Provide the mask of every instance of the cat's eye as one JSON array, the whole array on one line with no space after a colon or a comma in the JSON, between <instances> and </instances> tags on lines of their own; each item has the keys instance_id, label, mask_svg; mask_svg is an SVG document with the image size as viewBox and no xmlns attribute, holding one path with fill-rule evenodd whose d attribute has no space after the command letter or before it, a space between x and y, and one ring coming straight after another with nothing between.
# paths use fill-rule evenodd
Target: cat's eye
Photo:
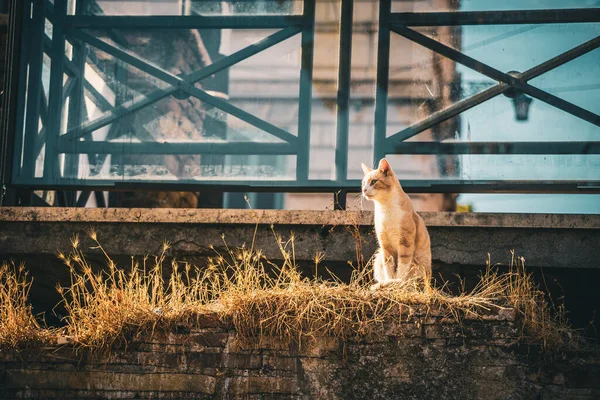
<instances>
[{"instance_id":1,"label":"cat's eye","mask_svg":"<svg viewBox=\"0 0 600 400\"><path fill-rule=\"evenodd\" d=\"M372 186L376 184L378 182L376 181L378 180L375 179L371 180L370 185Z\"/></svg>"}]
</instances>

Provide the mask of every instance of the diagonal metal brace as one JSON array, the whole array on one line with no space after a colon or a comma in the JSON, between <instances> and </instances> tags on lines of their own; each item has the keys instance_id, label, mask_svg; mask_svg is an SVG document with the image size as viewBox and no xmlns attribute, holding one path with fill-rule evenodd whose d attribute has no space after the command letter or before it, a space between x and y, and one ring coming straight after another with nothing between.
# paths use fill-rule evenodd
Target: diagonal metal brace
<instances>
[{"instance_id":1,"label":"diagonal metal brace","mask_svg":"<svg viewBox=\"0 0 600 400\"><path fill-rule=\"evenodd\" d=\"M522 79L509 75L441 43L409 28L404 26L390 28L395 32L444 56L470 68L491 78L509 85L529 95L598 126L600 126L600 116L528 84Z\"/></svg>"},{"instance_id":2,"label":"diagonal metal brace","mask_svg":"<svg viewBox=\"0 0 600 400\"><path fill-rule=\"evenodd\" d=\"M464 101L451 107L460 108L460 110L449 115L444 115L444 119L438 118L438 123L487 100L513 87L557 108L600 127L600 116L576 105L530 85L524 81L533 77L526 77L526 72L514 77L506 74L441 43L405 26L390 27L390 30L438 53L450 59L500 82L500 85L495 86ZM409 138L429 128L433 124L427 123L425 127L419 126L418 131L415 127L422 124L417 123L413 126L407 128L389 137L388 141L395 143ZM594 48L598 47L597 38L587 43L596 41L593 46L586 46ZM542 73L546 72L563 64L561 63L548 69ZM478 101L466 103L474 98ZM444 113L443 109L439 114ZM582 54L592 49L590 48ZM535 67L527 72L534 70Z\"/></svg>"},{"instance_id":3,"label":"diagonal metal brace","mask_svg":"<svg viewBox=\"0 0 600 400\"><path fill-rule=\"evenodd\" d=\"M172 85L170 88L155 90L146 95L140 96L124 103L99 117L67 132L64 137L71 140L80 138L142 108L150 105L175 93L180 90L186 91L181 85L195 89L194 93L187 92L195 97L227 112L248 123L291 143L297 140L296 136L246 112L193 86L197 82L250 57L299 33L302 29L294 26L277 32L256 43L213 63L193 73L179 77L157 67L135 55L111 45L84 32L74 29L68 29L71 35L100 49Z\"/></svg>"},{"instance_id":4,"label":"diagonal metal brace","mask_svg":"<svg viewBox=\"0 0 600 400\"><path fill-rule=\"evenodd\" d=\"M441 110L434 112L428 117L409 126L389 137L387 140L395 144L406 140L444 121L453 117L501 94L511 87L504 83L499 83L470 97L457 102ZM571 61L600 47L600 36L581 44L536 66L517 75L517 77L526 80L533 79Z\"/></svg>"}]
</instances>

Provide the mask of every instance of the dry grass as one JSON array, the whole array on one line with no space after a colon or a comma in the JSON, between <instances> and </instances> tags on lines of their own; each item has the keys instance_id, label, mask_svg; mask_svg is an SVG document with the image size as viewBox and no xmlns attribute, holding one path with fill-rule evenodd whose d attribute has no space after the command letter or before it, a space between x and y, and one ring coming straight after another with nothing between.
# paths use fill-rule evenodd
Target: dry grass
<instances>
[{"instance_id":1,"label":"dry grass","mask_svg":"<svg viewBox=\"0 0 600 400\"><path fill-rule=\"evenodd\" d=\"M275 279L266 279L263 266L256 260L250 261L249 255L236 262L235 253L219 259L220 265L239 272L222 289L219 299L223 315L231 320L239 336L249 339L259 339L264 336L273 336L301 343L305 339L321 336L332 336L345 340L359 340L365 337L382 335L390 323L397 324L410 319L414 312L453 318L460 324L464 317L476 319L485 315L493 315L503 309L514 309L518 326L522 326L522 338L552 347L564 344L564 332L570 332L563 314L558 313L546 301L543 293L536 288L531 275L525 272L523 259L513 260L507 273L500 274L490 265L474 289L468 292L464 291L457 295L450 295L444 287L432 287L429 282L413 281L403 285L392 285L374 292L370 290L370 274L356 270L349 283L317 281L299 277L293 258L287 256ZM293 240L279 246L283 254L289 254L286 245L293 248Z\"/></svg>"},{"instance_id":2,"label":"dry grass","mask_svg":"<svg viewBox=\"0 0 600 400\"><path fill-rule=\"evenodd\" d=\"M150 335L157 329L170 329L181 324L193 326L206 315L217 316L235 329L239 338L251 341L270 336L299 343L320 336L332 336L345 340L359 340L367 336L382 334L390 323L397 324L407 320L415 310L453 318L460 323L464 317L475 318L496 313L503 309L514 309L524 338L551 346L564 344L565 332L570 332L560 314L549 305L524 268L524 260L514 258L507 273L499 274L490 265L474 289L452 296L445 287L433 287L427 282L414 281L402 286L392 285L374 292L369 290L370 280L368 268L356 269L349 283L306 278L301 276L295 263L294 237L285 241L275 234L283 262L275 266L254 246L231 249L225 243L202 271L186 263L170 262L172 273L164 280L167 246L166 242L161 255L136 262L133 258L128 269L118 268L106 252L106 268L95 271L85 257L77 238L72 239L72 251L58 255L70 269L71 281L67 287L59 287L67 313L63 332L71 337L76 345L95 351L101 351L128 344L136 339ZM7 266L2 266L0 346L16 345L26 339L47 336L34 319L26 302L30 283L21 269L9 275ZM315 255L315 271L321 268L322 255ZM99 250L104 251L93 232L91 236Z\"/></svg>"},{"instance_id":3,"label":"dry grass","mask_svg":"<svg viewBox=\"0 0 600 400\"><path fill-rule=\"evenodd\" d=\"M224 244L224 250L209 261L208 266L201 271L187 264L171 263L173 272L167 282L163 281L163 266L168 245L164 245L163 254L153 259L150 267L146 258L140 266L133 260L128 272L118 268L107 254L107 271L94 273L75 240L70 255L60 255L70 267L72 279L70 287L60 289L68 312L66 332L75 338L77 344L94 349L108 349L117 343L126 343L140 335L179 324L193 324L204 315L217 313L223 321L231 324L241 339L254 340L270 336L299 343L318 336L331 336L346 340L355 340L383 333L387 323L397 323L410 318L411 311L432 312L454 318L459 322L465 317L473 318L510 308L515 309L525 338L554 346L562 340L563 325L551 317L553 313L542 292L536 289L531 276L524 271L523 259L512 261L509 273L499 274L490 265L473 291L452 295L444 288L433 287L427 283L415 281L402 286L394 285L375 292L369 290L370 280L366 269L355 271L349 283L331 282L301 277L295 262L294 238L285 241L278 235L274 235L284 262L279 266L267 260L261 251L246 247L231 249ZM315 261L317 271L322 257L317 254Z\"/></svg>"},{"instance_id":4,"label":"dry grass","mask_svg":"<svg viewBox=\"0 0 600 400\"><path fill-rule=\"evenodd\" d=\"M106 350L116 345L125 344L158 328L167 329L174 324L190 324L195 317L206 311L210 293L205 276L195 269L195 275L191 276L191 266L184 263L182 272L180 263L173 261L171 278L165 283L163 266L169 245L165 242L161 255L151 258L145 257L140 264L133 257L128 270L119 268L104 250L96 238L96 234L92 232L90 236L97 246L106 256L107 268L95 272L79 247L79 238L72 239L72 250L69 254L58 253L60 257L70 269L71 282L69 286L56 288L63 298L63 304L67 312L65 333L73 339L76 344L95 350Z\"/></svg>"},{"instance_id":5,"label":"dry grass","mask_svg":"<svg viewBox=\"0 0 600 400\"><path fill-rule=\"evenodd\" d=\"M45 343L48 339L50 331L42 329L32 312L32 308L27 301L32 282L22 264L17 266L13 263L5 263L0 266L0 349L13 350L37 344Z\"/></svg>"}]
</instances>

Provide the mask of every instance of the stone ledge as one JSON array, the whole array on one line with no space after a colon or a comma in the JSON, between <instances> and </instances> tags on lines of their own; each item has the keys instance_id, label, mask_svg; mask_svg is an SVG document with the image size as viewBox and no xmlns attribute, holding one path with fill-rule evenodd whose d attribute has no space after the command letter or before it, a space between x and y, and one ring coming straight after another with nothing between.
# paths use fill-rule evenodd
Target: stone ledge
<instances>
[{"instance_id":1,"label":"stone ledge","mask_svg":"<svg viewBox=\"0 0 600 400\"><path fill-rule=\"evenodd\" d=\"M316 211L207 209L178 209L106 208L12 207L0 207L0 223L7 222L71 222L94 223L153 223L176 224L253 224L338 226L369 226L373 224L373 213L369 211L332 211L328 210ZM482 213L426 212L420 212L427 226L436 227L548 228L561 229L600 229L600 215L558 214L516 214Z\"/></svg>"}]
</instances>

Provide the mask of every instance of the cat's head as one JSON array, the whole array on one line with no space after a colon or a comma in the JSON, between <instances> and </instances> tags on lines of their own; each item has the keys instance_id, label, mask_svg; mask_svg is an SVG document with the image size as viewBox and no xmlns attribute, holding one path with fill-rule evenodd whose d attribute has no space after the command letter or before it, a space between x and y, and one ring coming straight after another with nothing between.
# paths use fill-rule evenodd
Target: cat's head
<instances>
[{"instance_id":1,"label":"cat's head","mask_svg":"<svg viewBox=\"0 0 600 400\"><path fill-rule=\"evenodd\" d=\"M364 175L362 182L362 195L369 200L373 200L375 201L383 199L389 194L397 183L397 181L391 168L387 160L384 158L379 163L377 169L372 169L361 163L361 165Z\"/></svg>"}]
</instances>

